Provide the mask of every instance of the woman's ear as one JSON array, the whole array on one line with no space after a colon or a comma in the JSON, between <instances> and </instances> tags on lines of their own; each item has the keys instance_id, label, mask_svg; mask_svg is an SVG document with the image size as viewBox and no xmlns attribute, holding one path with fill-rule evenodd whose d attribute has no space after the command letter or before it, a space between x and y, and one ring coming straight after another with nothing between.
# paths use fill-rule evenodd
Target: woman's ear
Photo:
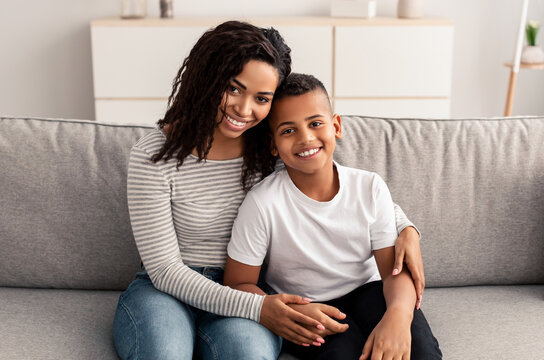
<instances>
[{"instance_id":1,"label":"woman's ear","mask_svg":"<svg viewBox=\"0 0 544 360\"><path fill-rule=\"evenodd\" d=\"M332 119L333 125L335 129L335 135L336 139L341 139L342 136L341 119L340 115L336 114L334 114Z\"/></svg>"}]
</instances>

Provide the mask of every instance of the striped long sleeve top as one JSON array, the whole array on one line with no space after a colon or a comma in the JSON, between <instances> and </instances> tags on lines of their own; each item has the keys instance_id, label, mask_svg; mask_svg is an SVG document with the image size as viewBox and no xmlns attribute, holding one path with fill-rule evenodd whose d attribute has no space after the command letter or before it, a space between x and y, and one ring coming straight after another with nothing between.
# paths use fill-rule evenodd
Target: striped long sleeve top
<instances>
[{"instance_id":1,"label":"striped long sleeve top","mask_svg":"<svg viewBox=\"0 0 544 360\"><path fill-rule=\"evenodd\" d=\"M225 316L242 317L259 321L264 296L236 290L220 285L193 270L188 266L209 266L224 267L233 223L245 194L240 183L243 158L219 161L209 160L198 162L196 156L188 155L180 168L176 169L176 159L153 163L150 158L158 152L166 139L161 129L154 129L138 141L132 149L128 166L127 194L131 225L140 256L153 284L157 289L173 296L185 303L206 311ZM396 220L399 232L407 226L413 226L399 207L395 205Z\"/></svg>"},{"instance_id":2,"label":"striped long sleeve top","mask_svg":"<svg viewBox=\"0 0 544 360\"><path fill-rule=\"evenodd\" d=\"M195 156L189 155L180 168L176 171L176 159L154 163L149 158L158 152L165 140L165 135L156 128L138 141L132 149L129 162L127 189L128 204L132 229L140 256L154 286L188 304L203 310L225 316L243 317L258 321L264 296L236 290L220 285L192 270L189 266L224 266L233 223L245 194L240 183L243 158L221 161L210 160L198 162Z\"/></svg>"}]
</instances>

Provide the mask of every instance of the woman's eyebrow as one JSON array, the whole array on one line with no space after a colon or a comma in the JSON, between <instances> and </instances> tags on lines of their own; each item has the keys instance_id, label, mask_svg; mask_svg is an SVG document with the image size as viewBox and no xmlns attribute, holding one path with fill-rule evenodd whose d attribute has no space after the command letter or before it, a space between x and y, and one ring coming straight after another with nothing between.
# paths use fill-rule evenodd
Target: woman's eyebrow
<instances>
[{"instance_id":1,"label":"woman's eyebrow","mask_svg":"<svg viewBox=\"0 0 544 360\"><path fill-rule=\"evenodd\" d=\"M244 84L237 80L238 79L233 78L233 82L234 82L242 88L242 89L247 90L247 88Z\"/></svg>"},{"instance_id":2,"label":"woman's eyebrow","mask_svg":"<svg viewBox=\"0 0 544 360\"><path fill-rule=\"evenodd\" d=\"M235 78L234 77L232 81L234 82L244 90L247 90L247 87L245 85ZM266 95L273 96L274 94L274 92L262 91L260 92L259 92L256 94L262 95Z\"/></svg>"}]
</instances>

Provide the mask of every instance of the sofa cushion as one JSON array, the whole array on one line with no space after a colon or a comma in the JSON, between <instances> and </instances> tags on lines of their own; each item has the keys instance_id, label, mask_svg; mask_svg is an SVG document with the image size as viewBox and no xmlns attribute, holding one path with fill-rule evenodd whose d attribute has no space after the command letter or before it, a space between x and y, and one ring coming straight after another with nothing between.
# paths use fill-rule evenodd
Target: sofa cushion
<instances>
[{"instance_id":1,"label":"sofa cushion","mask_svg":"<svg viewBox=\"0 0 544 360\"><path fill-rule=\"evenodd\" d=\"M544 343L541 339L544 321L544 286L538 284L532 286L485 286L442 288L427 289L424 294L422 308L435 336L439 341L444 359L453 360L475 359L484 360L509 359L544 359Z\"/></svg>"},{"instance_id":2,"label":"sofa cushion","mask_svg":"<svg viewBox=\"0 0 544 360\"><path fill-rule=\"evenodd\" d=\"M139 261L130 226L126 201L126 179L128 155L132 145L151 128L145 127L109 125L88 121L1 118L0 123L0 225L0 286L40 287L102 289L124 289L133 278L139 266Z\"/></svg>"},{"instance_id":3,"label":"sofa cushion","mask_svg":"<svg viewBox=\"0 0 544 360\"><path fill-rule=\"evenodd\" d=\"M507 359L540 359L544 351L544 344L541 340L542 325L544 321L544 286L479 286L475 287L427 289L424 296L423 310L439 343L445 359L456 360L477 358L484 360ZM112 323L119 292L107 291L18 289L0 288L0 298L2 302L0 309L0 331L2 342L0 357L13 360L34 359L117 359L112 338ZM283 353L281 360L295 359Z\"/></svg>"},{"instance_id":4,"label":"sofa cushion","mask_svg":"<svg viewBox=\"0 0 544 360\"><path fill-rule=\"evenodd\" d=\"M376 171L383 177L390 188L393 198L422 232L422 249L428 286L458 286L463 285L544 283L544 117L456 120L385 119L342 116L343 139L339 141L335 155L340 164Z\"/></svg>"},{"instance_id":5,"label":"sofa cushion","mask_svg":"<svg viewBox=\"0 0 544 360\"><path fill-rule=\"evenodd\" d=\"M0 288L0 332L2 336L0 358L16 360L31 359L51 360L55 359L117 359L113 343L112 327L116 305L120 292L112 291L103 291Z\"/></svg>"}]
</instances>

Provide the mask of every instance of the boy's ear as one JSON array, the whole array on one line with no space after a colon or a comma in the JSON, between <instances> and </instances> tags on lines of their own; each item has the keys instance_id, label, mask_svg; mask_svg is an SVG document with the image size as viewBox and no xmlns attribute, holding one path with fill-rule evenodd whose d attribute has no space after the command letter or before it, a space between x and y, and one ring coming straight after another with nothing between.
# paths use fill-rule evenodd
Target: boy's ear
<instances>
[{"instance_id":1,"label":"boy's ear","mask_svg":"<svg viewBox=\"0 0 544 360\"><path fill-rule=\"evenodd\" d=\"M274 138L271 134L270 148L271 154L276 157L277 157L279 153L278 152L275 143Z\"/></svg>"},{"instance_id":2,"label":"boy's ear","mask_svg":"<svg viewBox=\"0 0 544 360\"><path fill-rule=\"evenodd\" d=\"M334 114L332 119L333 125L335 129L335 135L336 139L341 139L342 136L341 119L340 115L336 114Z\"/></svg>"}]
</instances>

